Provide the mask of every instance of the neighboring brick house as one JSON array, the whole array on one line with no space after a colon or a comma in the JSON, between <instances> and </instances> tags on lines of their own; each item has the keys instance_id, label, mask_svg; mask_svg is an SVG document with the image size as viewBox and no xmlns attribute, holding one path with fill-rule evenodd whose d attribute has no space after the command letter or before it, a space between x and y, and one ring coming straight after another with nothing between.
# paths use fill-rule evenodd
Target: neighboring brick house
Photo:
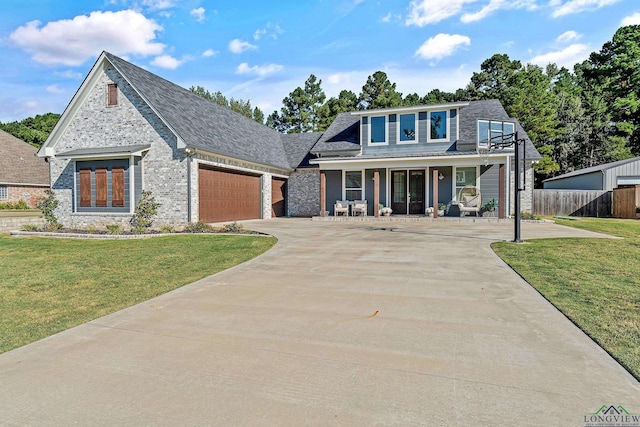
<instances>
[{"instance_id":1,"label":"neighboring brick house","mask_svg":"<svg viewBox=\"0 0 640 427\"><path fill-rule=\"evenodd\" d=\"M45 196L45 192L49 187L49 168L43 159L36 157L38 149L6 132L0 130L0 203L13 202L24 200L30 207L35 208L37 201Z\"/></svg>"},{"instance_id":2,"label":"neighboring brick house","mask_svg":"<svg viewBox=\"0 0 640 427\"><path fill-rule=\"evenodd\" d=\"M532 165L540 156L516 121L508 117L497 100L346 113L340 114L326 132L284 135L206 99L109 53L103 51L38 154L49 160L51 185L60 203L56 213L61 223L72 227L128 222L143 190L149 190L160 204L156 224L180 225L201 220L211 222L291 216L313 216L330 210L335 199L369 198L369 215L377 214L374 201L393 206L398 214L422 214L433 202L433 176L439 183L437 200L455 205L457 188L462 184L479 186L489 197L499 198L501 206L510 206L513 148L484 153L487 138L516 131L524 138L527 152L527 175L532 173ZM412 203L404 199L401 193L413 197ZM531 210L524 202L522 210Z\"/></svg>"}]
</instances>

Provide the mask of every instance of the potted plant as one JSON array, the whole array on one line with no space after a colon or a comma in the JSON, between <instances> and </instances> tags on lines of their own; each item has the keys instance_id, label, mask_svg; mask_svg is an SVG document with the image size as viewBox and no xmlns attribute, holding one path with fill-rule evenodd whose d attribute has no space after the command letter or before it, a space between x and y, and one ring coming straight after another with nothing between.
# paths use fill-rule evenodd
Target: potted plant
<instances>
[{"instance_id":1,"label":"potted plant","mask_svg":"<svg viewBox=\"0 0 640 427\"><path fill-rule=\"evenodd\" d=\"M433 217L434 215L434 209L433 207L430 207L426 208L425 212L429 217Z\"/></svg>"},{"instance_id":2,"label":"potted plant","mask_svg":"<svg viewBox=\"0 0 640 427\"><path fill-rule=\"evenodd\" d=\"M442 203L439 203L438 206L438 216L444 216L446 208L447 208L446 204Z\"/></svg>"},{"instance_id":3,"label":"potted plant","mask_svg":"<svg viewBox=\"0 0 640 427\"><path fill-rule=\"evenodd\" d=\"M388 216L392 213L392 209L389 207L385 207L381 204L379 204L379 211L380 215Z\"/></svg>"},{"instance_id":4,"label":"potted plant","mask_svg":"<svg viewBox=\"0 0 640 427\"><path fill-rule=\"evenodd\" d=\"M495 209L498 207L498 203L495 199L491 199L491 200L486 202L483 206L483 210L486 212L489 212L493 217Z\"/></svg>"}]
</instances>

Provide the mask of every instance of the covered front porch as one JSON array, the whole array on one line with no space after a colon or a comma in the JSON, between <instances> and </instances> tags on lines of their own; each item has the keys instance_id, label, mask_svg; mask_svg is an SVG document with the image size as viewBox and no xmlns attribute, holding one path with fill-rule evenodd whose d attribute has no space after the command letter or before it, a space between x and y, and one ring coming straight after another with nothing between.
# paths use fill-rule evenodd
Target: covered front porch
<instances>
[{"instance_id":1,"label":"covered front porch","mask_svg":"<svg viewBox=\"0 0 640 427\"><path fill-rule=\"evenodd\" d=\"M507 158L479 165L477 155L473 161L465 161L461 159L454 163L405 161L382 167L373 167L355 162L340 165L320 164L320 218L337 218L353 216L346 212L335 209L336 201L351 203L361 200L367 200L367 215L358 218L392 218L397 221L400 217L408 220L431 219L443 216L447 218L460 218L460 193L463 188L474 187L479 192L482 206L479 212L470 213L474 218L503 219L507 217L506 207L510 204L509 189L509 163ZM391 217L382 216L380 207L391 208ZM463 212L465 219L470 214Z\"/></svg>"}]
</instances>

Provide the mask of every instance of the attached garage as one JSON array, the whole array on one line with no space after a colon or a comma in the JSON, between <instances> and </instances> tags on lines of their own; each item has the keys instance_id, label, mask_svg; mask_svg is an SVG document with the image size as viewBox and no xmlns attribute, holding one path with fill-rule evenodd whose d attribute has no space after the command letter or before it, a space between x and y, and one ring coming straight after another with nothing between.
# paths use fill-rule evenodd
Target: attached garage
<instances>
[{"instance_id":1,"label":"attached garage","mask_svg":"<svg viewBox=\"0 0 640 427\"><path fill-rule=\"evenodd\" d=\"M286 216L286 180L281 178L272 178L272 217L282 217Z\"/></svg>"},{"instance_id":2,"label":"attached garage","mask_svg":"<svg viewBox=\"0 0 640 427\"><path fill-rule=\"evenodd\" d=\"M246 174L240 172L210 168L200 164L199 169L199 220L207 222L217 222L256 219L260 219L262 202L261 191L261 176Z\"/></svg>"}]
</instances>

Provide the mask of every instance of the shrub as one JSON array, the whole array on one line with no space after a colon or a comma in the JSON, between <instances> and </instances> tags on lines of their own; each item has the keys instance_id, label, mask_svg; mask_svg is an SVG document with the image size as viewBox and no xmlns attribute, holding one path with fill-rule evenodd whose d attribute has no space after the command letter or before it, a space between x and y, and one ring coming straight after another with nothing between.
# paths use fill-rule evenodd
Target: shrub
<instances>
[{"instance_id":1,"label":"shrub","mask_svg":"<svg viewBox=\"0 0 640 427\"><path fill-rule=\"evenodd\" d=\"M24 231L29 231L34 232L39 231L39 226L36 224L23 224L20 228Z\"/></svg>"},{"instance_id":2,"label":"shrub","mask_svg":"<svg viewBox=\"0 0 640 427\"><path fill-rule=\"evenodd\" d=\"M122 234L122 226L119 224L108 224L106 226L108 234L113 235L118 235Z\"/></svg>"},{"instance_id":3,"label":"shrub","mask_svg":"<svg viewBox=\"0 0 640 427\"><path fill-rule=\"evenodd\" d=\"M161 233L166 234L170 234L175 232L175 230L173 226L169 225L162 225L160 229Z\"/></svg>"},{"instance_id":4,"label":"shrub","mask_svg":"<svg viewBox=\"0 0 640 427\"><path fill-rule=\"evenodd\" d=\"M184 231L188 233L202 233L213 232L214 230L212 226L207 223L203 221L200 221L196 223L190 223L185 227Z\"/></svg>"},{"instance_id":5,"label":"shrub","mask_svg":"<svg viewBox=\"0 0 640 427\"><path fill-rule=\"evenodd\" d=\"M130 221L133 228L133 232L137 234L141 234L145 232L144 229L149 228L152 224L152 217L157 214L157 210L161 205L155 201L155 199L150 191L143 190L141 199L137 203L134 214ZM139 232L143 229L142 233Z\"/></svg>"},{"instance_id":6,"label":"shrub","mask_svg":"<svg viewBox=\"0 0 640 427\"><path fill-rule=\"evenodd\" d=\"M538 217L532 213L530 212L524 211L522 212L521 213L521 219L526 220L537 220L540 218Z\"/></svg>"},{"instance_id":7,"label":"shrub","mask_svg":"<svg viewBox=\"0 0 640 427\"><path fill-rule=\"evenodd\" d=\"M0 209L5 210L26 210L30 209L26 202L27 201L20 199L22 200L20 200L16 202L10 202L0 203Z\"/></svg>"},{"instance_id":8,"label":"shrub","mask_svg":"<svg viewBox=\"0 0 640 427\"><path fill-rule=\"evenodd\" d=\"M232 222L234 223L226 224L221 228L221 232L230 233L241 233L245 230L244 229L242 225L237 223L238 222Z\"/></svg>"},{"instance_id":9,"label":"shrub","mask_svg":"<svg viewBox=\"0 0 640 427\"><path fill-rule=\"evenodd\" d=\"M45 229L56 231L62 227L54 213L55 210L58 206L58 201L56 197L54 192L47 188L46 192L47 196L41 199L37 203L37 208L41 210L44 216L45 220Z\"/></svg>"}]
</instances>

